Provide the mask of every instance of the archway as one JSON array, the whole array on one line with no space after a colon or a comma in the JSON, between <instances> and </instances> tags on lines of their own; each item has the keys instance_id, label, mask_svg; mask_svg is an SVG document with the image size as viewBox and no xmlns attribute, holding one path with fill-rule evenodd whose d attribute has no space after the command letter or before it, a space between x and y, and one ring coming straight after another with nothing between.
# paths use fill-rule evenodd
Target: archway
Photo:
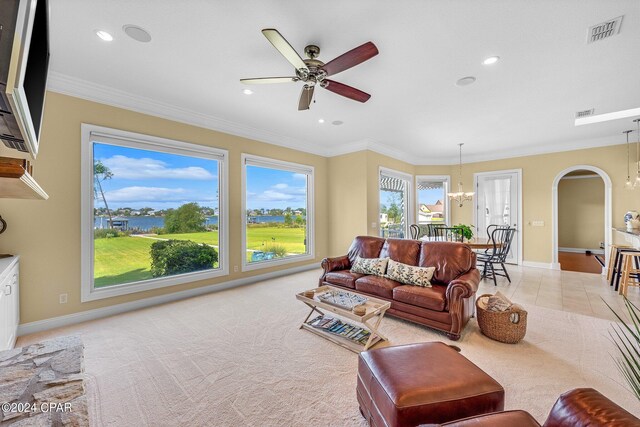
<instances>
[{"instance_id":1,"label":"archway","mask_svg":"<svg viewBox=\"0 0 640 427\"><path fill-rule=\"evenodd\" d=\"M558 261L558 186L561 178L571 172L579 170L585 170L593 172L601 177L604 182L605 193L604 208L604 228L603 232L604 238L604 247L605 265L608 265L609 259L609 246L611 242L611 222L612 200L612 183L608 174L601 169L594 166L586 165L576 165L563 170L555 177L552 187L552 206L553 214L552 226L553 230L552 249L552 268L560 270L560 265Z\"/></svg>"}]
</instances>

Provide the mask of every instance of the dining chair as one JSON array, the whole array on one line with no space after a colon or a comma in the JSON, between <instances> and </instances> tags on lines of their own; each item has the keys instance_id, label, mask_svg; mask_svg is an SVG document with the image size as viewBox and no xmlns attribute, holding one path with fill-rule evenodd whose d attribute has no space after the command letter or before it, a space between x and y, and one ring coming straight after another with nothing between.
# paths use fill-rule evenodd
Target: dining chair
<instances>
[{"instance_id":1,"label":"dining chair","mask_svg":"<svg viewBox=\"0 0 640 427\"><path fill-rule=\"evenodd\" d=\"M432 239L436 241L444 241L463 242L463 236L460 229L455 227L434 227L432 231L433 232Z\"/></svg>"},{"instance_id":2,"label":"dining chair","mask_svg":"<svg viewBox=\"0 0 640 427\"><path fill-rule=\"evenodd\" d=\"M415 224L411 224L410 227L410 231L411 239L416 240L418 240L421 236L420 237L421 230L419 225Z\"/></svg>"},{"instance_id":3,"label":"dining chair","mask_svg":"<svg viewBox=\"0 0 640 427\"><path fill-rule=\"evenodd\" d=\"M497 285L496 276L506 277L510 284L512 282L505 266L506 259L509 253L512 242L516 229L506 226L498 226L493 229L489 238L490 247L486 254L478 254L477 259L478 263L483 263L482 275L481 279L489 278L493 279L495 287Z\"/></svg>"}]
</instances>

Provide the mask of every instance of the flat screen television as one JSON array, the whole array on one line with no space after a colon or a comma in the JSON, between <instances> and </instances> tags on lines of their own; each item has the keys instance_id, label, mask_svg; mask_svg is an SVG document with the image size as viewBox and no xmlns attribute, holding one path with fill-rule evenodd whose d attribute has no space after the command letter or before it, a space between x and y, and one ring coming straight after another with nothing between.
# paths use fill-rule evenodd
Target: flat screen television
<instances>
[{"instance_id":1,"label":"flat screen television","mask_svg":"<svg viewBox=\"0 0 640 427\"><path fill-rule=\"evenodd\" d=\"M44 106L50 54L48 20L48 6L46 0L0 0L0 72L0 138L6 146L31 154L33 158L37 157Z\"/></svg>"}]
</instances>

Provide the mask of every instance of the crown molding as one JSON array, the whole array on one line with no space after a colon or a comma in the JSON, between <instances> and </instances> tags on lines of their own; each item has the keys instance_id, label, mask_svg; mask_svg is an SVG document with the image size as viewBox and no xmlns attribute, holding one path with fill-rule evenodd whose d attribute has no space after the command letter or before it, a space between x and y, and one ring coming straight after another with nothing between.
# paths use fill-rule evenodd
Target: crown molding
<instances>
[{"instance_id":1,"label":"crown molding","mask_svg":"<svg viewBox=\"0 0 640 427\"><path fill-rule=\"evenodd\" d=\"M395 148L393 143L368 139L359 140L333 147L320 147L315 143L234 122L137 95L53 71L49 75L47 89L54 92L133 111L183 123L230 134L325 157L333 157L360 151L368 150L414 165L454 165L458 163L457 155L445 157L422 157L413 155ZM570 142L556 141L547 144L518 148L507 151L492 152L477 154L465 154L463 164L472 163L585 149L621 144L615 136Z\"/></svg>"},{"instance_id":2,"label":"crown molding","mask_svg":"<svg viewBox=\"0 0 640 427\"><path fill-rule=\"evenodd\" d=\"M244 125L148 98L136 95L117 89L56 72L51 72L48 78L47 89L54 92L137 112L204 128L222 132L296 150L327 157L329 154L327 149L316 144L276 133Z\"/></svg>"}]
</instances>

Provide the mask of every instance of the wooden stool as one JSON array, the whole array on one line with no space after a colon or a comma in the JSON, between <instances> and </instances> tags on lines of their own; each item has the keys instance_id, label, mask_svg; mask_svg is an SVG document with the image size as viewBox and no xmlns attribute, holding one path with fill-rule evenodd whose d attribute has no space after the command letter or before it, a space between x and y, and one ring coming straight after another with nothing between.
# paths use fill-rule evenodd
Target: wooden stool
<instances>
[{"instance_id":1,"label":"wooden stool","mask_svg":"<svg viewBox=\"0 0 640 427\"><path fill-rule=\"evenodd\" d=\"M614 273L616 269L615 267L619 261L619 253L620 249L628 249L632 246L624 245L619 245L611 244L610 247L610 251L609 262L607 270L606 281L610 282Z\"/></svg>"},{"instance_id":2,"label":"wooden stool","mask_svg":"<svg viewBox=\"0 0 640 427\"><path fill-rule=\"evenodd\" d=\"M619 294L626 296L628 287L631 286L635 286L640 287L640 252L623 251L619 254L622 256L622 270L621 283L619 287Z\"/></svg>"}]
</instances>

